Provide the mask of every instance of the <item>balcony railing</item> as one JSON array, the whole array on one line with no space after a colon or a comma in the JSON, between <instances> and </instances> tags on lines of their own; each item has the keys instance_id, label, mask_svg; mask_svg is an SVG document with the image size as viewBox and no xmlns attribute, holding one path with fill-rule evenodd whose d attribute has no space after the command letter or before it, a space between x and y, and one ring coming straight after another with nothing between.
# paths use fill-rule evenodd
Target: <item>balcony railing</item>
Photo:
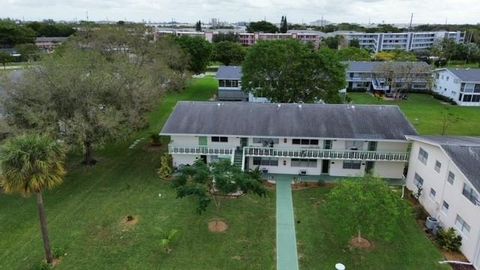
<instances>
[{"instance_id":1,"label":"balcony railing","mask_svg":"<svg viewBox=\"0 0 480 270\"><path fill-rule=\"evenodd\" d=\"M220 148L216 147L200 146L175 146L169 145L168 149L170 154L181 154L202 155L233 155L233 154L235 150L234 148Z\"/></svg>"},{"instance_id":2,"label":"balcony railing","mask_svg":"<svg viewBox=\"0 0 480 270\"><path fill-rule=\"evenodd\" d=\"M267 157L282 157L293 158L316 159L326 159L349 160L381 161L397 161L404 162L408 161L409 155L407 152L388 152L374 151L352 150L341 150L319 149L285 149L279 148L257 147L244 147L244 156Z\"/></svg>"}]
</instances>

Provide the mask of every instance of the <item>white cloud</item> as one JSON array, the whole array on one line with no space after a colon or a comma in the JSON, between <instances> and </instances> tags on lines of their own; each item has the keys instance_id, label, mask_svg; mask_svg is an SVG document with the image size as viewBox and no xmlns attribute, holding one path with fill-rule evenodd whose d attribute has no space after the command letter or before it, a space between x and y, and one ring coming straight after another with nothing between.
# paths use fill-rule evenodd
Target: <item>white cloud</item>
<instances>
[{"instance_id":1,"label":"white cloud","mask_svg":"<svg viewBox=\"0 0 480 270\"><path fill-rule=\"evenodd\" d=\"M192 22L200 19L204 21L214 18L232 22L266 19L275 22L279 21L281 15L287 15L289 22L309 22L323 17L328 20L336 22L354 22L365 23L369 21L391 23L407 23L413 11L415 23L443 23L447 19L449 23L479 23L480 6L477 0L337 0L240 0L180 0L176 1L166 0L45 0L0 0L0 17L22 18L39 20L49 18L60 20L85 19L87 10L91 20L121 20L125 19L139 21L167 21L172 20Z\"/></svg>"}]
</instances>

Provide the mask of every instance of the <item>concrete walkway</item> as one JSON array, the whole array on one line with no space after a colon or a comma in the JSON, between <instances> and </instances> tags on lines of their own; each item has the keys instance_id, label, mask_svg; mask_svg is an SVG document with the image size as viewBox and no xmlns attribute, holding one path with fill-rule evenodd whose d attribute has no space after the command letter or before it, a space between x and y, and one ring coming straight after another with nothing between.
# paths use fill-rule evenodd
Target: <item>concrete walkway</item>
<instances>
[{"instance_id":1,"label":"concrete walkway","mask_svg":"<svg viewBox=\"0 0 480 270\"><path fill-rule=\"evenodd\" d=\"M278 177L276 183L276 240L277 262L277 270L299 270L298 262L296 238L292 196L291 181L292 181L291 177L286 178Z\"/></svg>"}]
</instances>

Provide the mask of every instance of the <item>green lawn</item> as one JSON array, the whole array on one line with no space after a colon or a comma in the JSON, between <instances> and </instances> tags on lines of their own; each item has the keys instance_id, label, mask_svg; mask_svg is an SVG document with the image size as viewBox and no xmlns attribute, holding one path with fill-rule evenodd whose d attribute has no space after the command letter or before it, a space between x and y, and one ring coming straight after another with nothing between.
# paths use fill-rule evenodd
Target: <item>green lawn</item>
<instances>
[{"instance_id":1,"label":"green lawn","mask_svg":"<svg viewBox=\"0 0 480 270\"><path fill-rule=\"evenodd\" d=\"M443 258L438 250L421 230L413 219L405 221L405 225L402 231L397 233L392 241L388 243L381 241L374 241L375 248L370 251L350 249L347 243L339 242L338 238L341 233L335 226L335 222L342 222L327 219L324 213L325 196L328 192L327 187L307 190L295 191L293 195L295 211L298 248L301 269L334 269L334 265L339 262L345 264L347 269L353 269L357 270L384 269L406 270L411 269L422 270L451 269L447 266L437 264Z\"/></svg>"},{"instance_id":2,"label":"green lawn","mask_svg":"<svg viewBox=\"0 0 480 270\"><path fill-rule=\"evenodd\" d=\"M452 118L460 118L456 122L452 122L446 129L446 135L480 136L480 108L476 107L462 107L443 103L429 95L423 94L409 94L408 100L392 101L386 101L372 96L366 93L348 93L354 104L381 104L398 105L420 134L427 135L441 135L444 121L444 116L446 111L454 115Z\"/></svg>"},{"instance_id":3,"label":"green lawn","mask_svg":"<svg viewBox=\"0 0 480 270\"><path fill-rule=\"evenodd\" d=\"M270 193L266 199L253 196L245 196L236 200L225 200L219 213L213 208L201 215L196 214L194 201L187 199L177 199L171 187L157 177L155 171L159 166L160 151L145 148L146 140L129 150L130 141L109 146L96 155L100 162L93 168L86 168L79 165L79 157L72 157L69 163L69 174L61 187L46 193L45 198L52 245L66 250L67 254L57 269L273 269L275 254L275 193ZM22 198L18 196L1 194L0 202L0 269L35 269L43 257L43 248L39 230L37 212L34 198ZM168 116L177 100L190 99L206 100L216 92L215 81L211 77L194 81L187 91L180 94L170 94L152 115L150 130L159 130ZM178 229L181 233L172 253L168 255L162 254L159 243L159 229ZM208 232L207 223L213 217L223 217L231 227L225 234L213 234ZM138 216L139 221L133 230L123 231L122 220L126 215ZM149 133L145 131L139 137Z\"/></svg>"}]
</instances>

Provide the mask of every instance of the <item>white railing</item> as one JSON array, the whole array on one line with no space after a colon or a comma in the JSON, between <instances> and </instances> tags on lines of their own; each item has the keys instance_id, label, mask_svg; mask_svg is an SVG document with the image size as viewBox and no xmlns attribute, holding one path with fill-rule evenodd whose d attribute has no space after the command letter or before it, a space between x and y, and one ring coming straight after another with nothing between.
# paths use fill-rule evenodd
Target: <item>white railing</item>
<instances>
[{"instance_id":1,"label":"white railing","mask_svg":"<svg viewBox=\"0 0 480 270\"><path fill-rule=\"evenodd\" d=\"M407 152L390 152L374 151L352 150L341 150L319 149L287 149L263 147L249 147L244 148L244 156L265 157L283 157L292 158L315 159L326 159L349 160L381 161L399 161L404 162L408 161L409 155Z\"/></svg>"},{"instance_id":2,"label":"white railing","mask_svg":"<svg viewBox=\"0 0 480 270\"><path fill-rule=\"evenodd\" d=\"M221 148L217 147L201 146L177 146L169 145L168 149L170 154L181 154L202 155L233 155L236 149L232 148Z\"/></svg>"}]
</instances>

